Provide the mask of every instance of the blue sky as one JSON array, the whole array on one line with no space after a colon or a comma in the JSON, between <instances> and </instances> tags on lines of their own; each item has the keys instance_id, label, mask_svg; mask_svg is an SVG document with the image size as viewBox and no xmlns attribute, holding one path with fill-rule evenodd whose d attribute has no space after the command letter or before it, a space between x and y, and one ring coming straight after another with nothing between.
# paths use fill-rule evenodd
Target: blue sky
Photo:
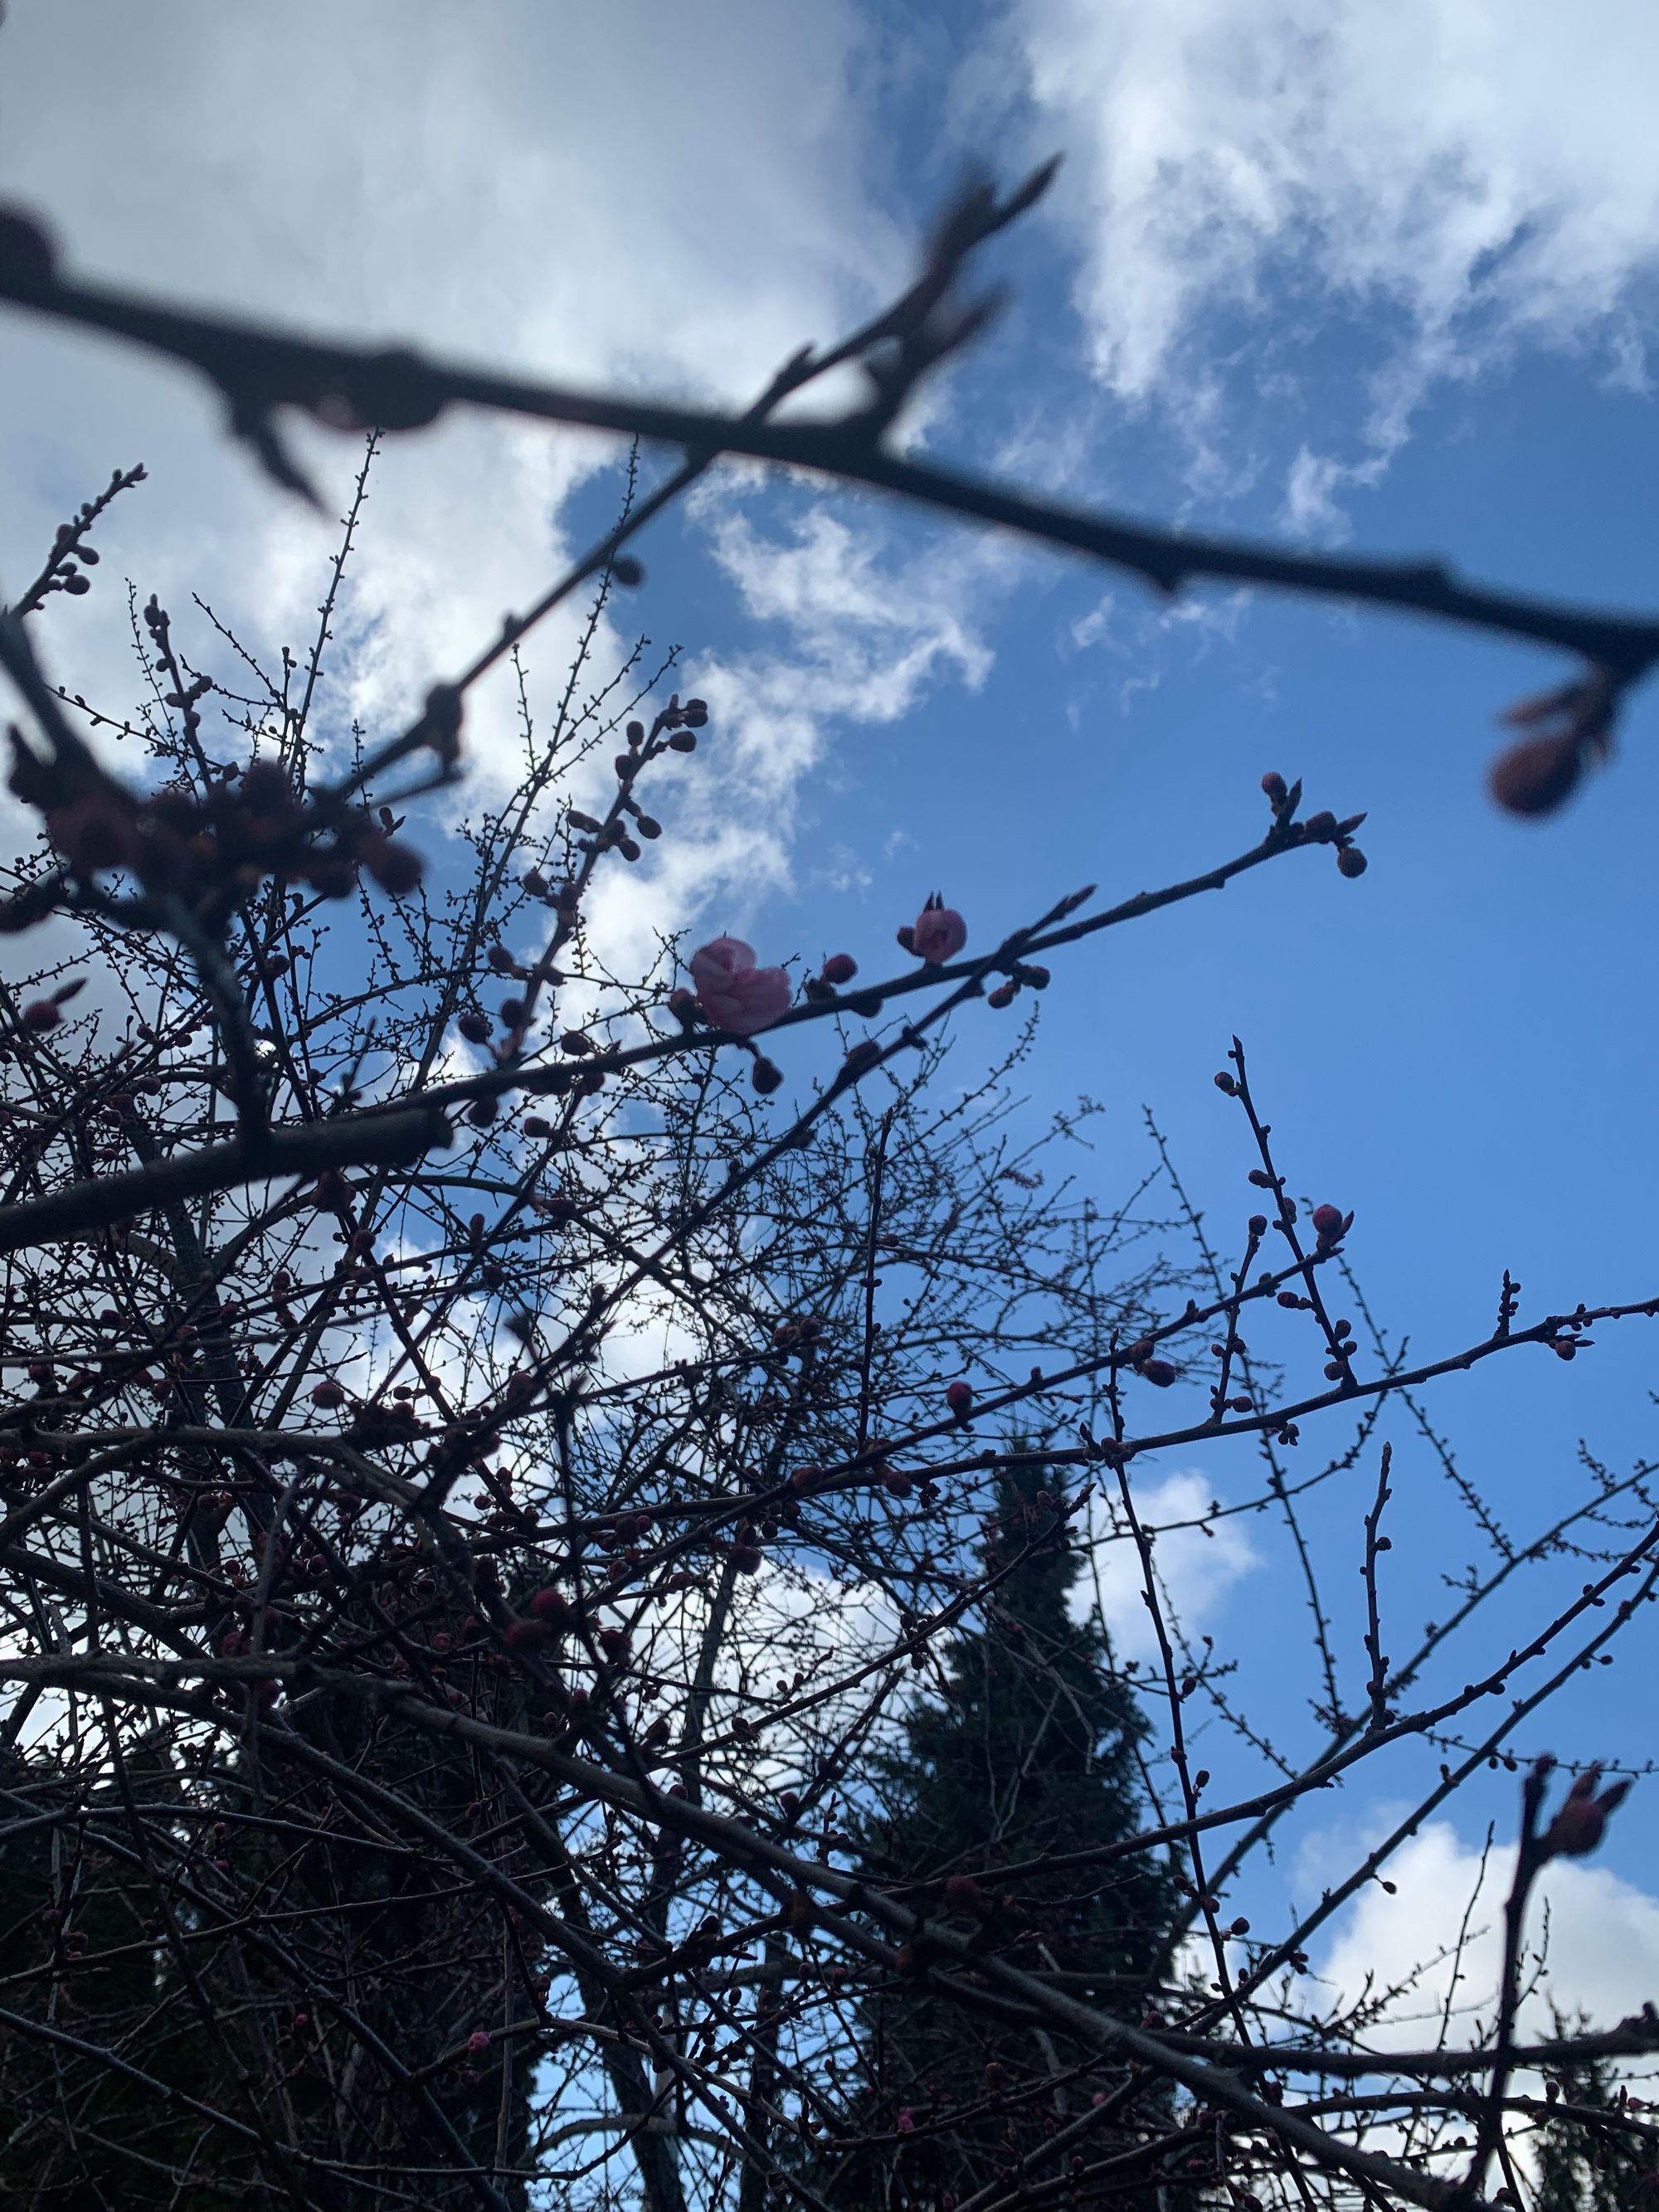
<instances>
[{"instance_id":1,"label":"blue sky","mask_svg":"<svg viewBox=\"0 0 1659 2212\"><path fill-rule=\"evenodd\" d=\"M1604 0L1597 40L1528 0L1403 0L1390 10L1279 0L1183 0L1148 15L1109 0L1036 0L939 19L920 8L713 6L692 38L683 10L640 3L556 27L531 0L475 8L302 5L204 31L194 9L16 0L0 40L0 186L51 210L86 267L331 328L370 326L567 375L737 398L803 339L832 336L904 275L912 240L973 154L1007 177L1054 149L1067 161L1050 204L988 257L1012 297L998 331L935 397L916 432L934 453L1193 526L1448 556L1471 576L1634 606L1650 594L1659 425L1647 367L1659 253L1659 161L1633 88L1652 81L1659 25L1644 8ZM985 942L1085 880L1109 898L1211 864L1255 841L1264 769L1305 778L1310 805L1368 812L1365 878L1345 883L1325 853L1297 857L1060 963L1029 1078L1040 1107L1086 1091L1108 1106L1096 1170L1109 1194L1143 1160L1140 1108L1152 1107L1220 1239L1253 1208L1242 1127L1210 1080L1237 1030L1297 1190L1357 1209L1352 1256L1379 1316L1426 1355L1484 1335L1506 1264L1535 1311L1656 1291L1654 701L1637 697L1612 768L1545 827L1499 817L1481 788L1501 708L1555 677L1550 656L1399 618L1220 592L1160 611L1129 580L878 503L729 477L647 540L640 620L684 646L718 719L638 925L741 929L768 958L847 949L872 966L935 886ZM64 505L140 456L156 478L100 538L110 563L177 601L204 584L265 641L300 634L329 534L270 496L182 380L9 326L2 574L29 574ZM388 719L535 589L615 496L602 447L460 422L392 452L371 504L343 708ZM1435 1415L1520 1531L1570 1492L1578 1437L1615 1467L1658 1449L1652 1337L1632 1322L1571 1367L1536 1352L1442 1388ZM1524 1744L1644 1762L1653 1753L1647 1640ZM1400 1423L1394 1588L1419 1621L1467 1535ZM1297 1601L1264 1532L1260 1562L1199 1626L1240 1630L1293 1735L1290 1628ZM1659 1815L1644 1787L1620 1820L1605 1863L1640 1881ZM86 631L76 648L122 695L120 624ZM1457 1814L1462 1846L1510 1809L1503 1777ZM72 168L52 135L70 83L87 121ZM1358 1510L1334 1492L1316 1512L1337 1547ZM480 704L481 772L507 714L506 693ZM337 493L349 457L318 439L309 447ZM531 657L550 686L563 659L556 631ZM1219 1455L1205 1472L1224 1497L1249 1479Z\"/></svg>"}]
</instances>

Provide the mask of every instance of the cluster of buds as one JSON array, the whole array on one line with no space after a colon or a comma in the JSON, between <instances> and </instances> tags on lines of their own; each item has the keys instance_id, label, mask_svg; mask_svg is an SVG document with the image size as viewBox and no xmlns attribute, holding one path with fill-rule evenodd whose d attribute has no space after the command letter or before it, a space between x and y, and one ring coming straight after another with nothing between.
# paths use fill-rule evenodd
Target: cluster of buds
<instances>
[{"instance_id":1,"label":"cluster of buds","mask_svg":"<svg viewBox=\"0 0 1659 2212\"><path fill-rule=\"evenodd\" d=\"M356 809L330 814L325 825L317 809L306 807L284 769L270 760L227 767L203 794L174 783L136 799L108 781L68 793L36 787L58 778L33 761L13 772L12 789L42 807L48 832L72 869L84 877L100 870L124 869L145 885L191 896L218 885L246 891L266 876L305 881L322 898L350 896L365 870L392 897L407 897L422 879L422 860L392 834L401 824L383 807L376 819Z\"/></svg>"},{"instance_id":2,"label":"cluster of buds","mask_svg":"<svg viewBox=\"0 0 1659 2212\"><path fill-rule=\"evenodd\" d=\"M1366 819L1364 811L1339 820L1330 811L1321 811L1298 823L1294 817L1302 796L1302 781L1290 784L1275 770L1262 775L1260 786L1269 801L1273 817L1273 834L1283 843L1328 843L1335 846L1338 870L1345 878L1356 878L1365 872L1368 864L1364 854L1352 843L1352 834Z\"/></svg>"},{"instance_id":3,"label":"cluster of buds","mask_svg":"<svg viewBox=\"0 0 1659 2212\"><path fill-rule=\"evenodd\" d=\"M988 993L987 1002L992 1008L1003 1009L1011 1005L1023 987L1040 991L1047 988L1051 979L1049 969L1038 963L1016 961L1005 970L1005 981Z\"/></svg>"},{"instance_id":4,"label":"cluster of buds","mask_svg":"<svg viewBox=\"0 0 1659 2212\"><path fill-rule=\"evenodd\" d=\"M147 479L142 463L129 470L114 470L105 489L91 501L82 502L71 520L58 526L50 555L37 578L10 611L17 617L38 610L50 593L61 592L72 596L84 595L90 588L90 578L81 571L98 566L100 556L86 540L88 532L118 494Z\"/></svg>"},{"instance_id":5,"label":"cluster of buds","mask_svg":"<svg viewBox=\"0 0 1659 2212\"><path fill-rule=\"evenodd\" d=\"M1130 1347L1127 1356L1127 1364L1145 1380L1158 1388L1169 1388L1177 1379L1177 1370L1172 1363L1157 1355L1151 1340L1142 1340Z\"/></svg>"}]
</instances>

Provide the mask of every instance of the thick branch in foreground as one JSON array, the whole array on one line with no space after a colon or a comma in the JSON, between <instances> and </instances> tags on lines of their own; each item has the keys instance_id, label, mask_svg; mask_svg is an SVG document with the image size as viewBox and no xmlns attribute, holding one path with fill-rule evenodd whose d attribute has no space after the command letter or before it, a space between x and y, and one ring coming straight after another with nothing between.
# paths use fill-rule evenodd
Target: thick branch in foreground
<instances>
[{"instance_id":1,"label":"thick branch in foreground","mask_svg":"<svg viewBox=\"0 0 1659 2212\"><path fill-rule=\"evenodd\" d=\"M0 1211L0 1255L91 1233L179 1201L257 1180L314 1174L352 1165L394 1164L412 1161L453 1141L453 1131L440 1107L423 1105L383 1112L367 1112L277 1131L254 1145L240 1136L224 1144L196 1149L145 1167L100 1176L53 1194L16 1203Z\"/></svg>"},{"instance_id":2,"label":"thick branch in foreground","mask_svg":"<svg viewBox=\"0 0 1659 2212\"><path fill-rule=\"evenodd\" d=\"M1032 497L981 478L896 455L879 441L885 418L861 414L828 422L786 423L568 387L393 349L367 347L291 336L252 321L172 307L117 289L60 279L49 240L30 218L11 212L0 220L0 298L39 314L110 333L198 369L224 396L234 423L289 489L305 488L274 438L272 410L291 404L335 427L407 430L430 426L450 405L461 404L678 447L690 455L741 454L884 490L925 507L988 522L1127 570L1167 594L1198 580L1252 584L1398 609L1565 649L1608 673L1620 689L1640 679L1659 659L1659 618L1601 611L1462 583L1438 561L1391 562L1291 552L1243 540L1157 528Z\"/></svg>"}]
</instances>

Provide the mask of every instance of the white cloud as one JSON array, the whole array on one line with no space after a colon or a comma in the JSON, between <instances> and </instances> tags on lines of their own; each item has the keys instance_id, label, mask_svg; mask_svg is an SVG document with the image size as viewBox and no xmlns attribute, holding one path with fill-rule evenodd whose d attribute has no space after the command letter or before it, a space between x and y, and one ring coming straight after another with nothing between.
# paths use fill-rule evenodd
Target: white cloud
<instances>
[{"instance_id":1,"label":"white cloud","mask_svg":"<svg viewBox=\"0 0 1659 2212\"><path fill-rule=\"evenodd\" d=\"M865 180L878 167L847 82L863 33L848 0L784 19L757 0L739 0L667 39L659 11L635 0L586 16L504 0L458 12L429 0L310 1L204 20L174 0L137 15L118 0L88 0L71 9L23 0L4 27L0 192L40 205L58 227L71 266L140 288L330 331L404 338L580 382L620 381L730 398L748 396L801 342L834 336L908 270L909 246L873 203ZM144 459L152 477L100 530L100 592L42 623L54 660L94 700L132 696L120 575L157 589L186 631L196 588L260 651L308 641L337 531L270 489L225 437L216 402L182 374L91 338L8 319L9 404L0 446L9 493L0 531L0 575L13 586L36 565L62 513L105 480L114 460ZM374 733L465 660L556 574L569 546L565 500L614 444L459 416L386 449L336 627L346 662L322 697L328 727L360 717ZM475 775L513 729L512 683L501 676L482 686L469 733ZM356 465L354 444L313 432L300 441L335 514ZM574 616L532 641L532 667L556 681L568 662ZM74 158L65 158L61 118L70 80L76 113Z\"/></svg>"},{"instance_id":2,"label":"white cloud","mask_svg":"<svg viewBox=\"0 0 1659 2212\"><path fill-rule=\"evenodd\" d=\"M1185 1470L1132 1482L1136 1516L1153 1539L1154 1559L1167 1621L1191 1642L1214 1630L1232 1588L1261 1562L1239 1518L1212 1519L1213 1484L1201 1472ZM1071 1608L1079 1620L1098 1607L1119 1660L1142 1659L1157 1654L1157 1640L1145 1599L1139 1557L1115 1492L1104 1489L1090 1500L1084 1570L1072 1592Z\"/></svg>"},{"instance_id":3,"label":"white cloud","mask_svg":"<svg viewBox=\"0 0 1659 2212\"><path fill-rule=\"evenodd\" d=\"M661 933L695 913L713 927L741 931L761 897L788 885L801 786L823 762L827 733L837 725L886 726L902 718L928 687L951 679L975 689L988 672L992 654L963 611L981 584L991 587L1004 573L1000 551L981 540L911 554L896 551L878 524L858 530L816 506L784 530L762 530L726 488L715 488L696 501L719 565L736 590L745 614L763 626L759 643L745 652L692 659L684 689L708 700L712 726L694 762L667 771L674 833L654 849L649 878L605 881L592 907L594 926L613 960L635 961ZM838 848L835 863L843 878L857 878L862 856ZM795 947L761 947L763 960L785 958Z\"/></svg>"},{"instance_id":4,"label":"white cloud","mask_svg":"<svg viewBox=\"0 0 1659 2212\"><path fill-rule=\"evenodd\" d=\"M1376 2031L1380 2044L1415 2047L1431 2040L1456 1974L1453 2041L1469 2040L1477 2016L1490 2024L1501 1963L1503 1907L1513 1873L1513 1847L1493 1849L1482 1875L1481 1857L1447 1822L1433 1822L1395 1854L1385 1870L1397 1893L1369 1886L1348 1911L1339 1934L1318 1964L1322 2007L1412 1980L1413 1987ZM1522 2035L1540 2038L1552 2033L1551 2002L1569 2017L1582 2008L1599 2025L1608 2026L1638 2010L1659 1989L1659 1900L1600 1865L1558 1859L1542 1870L1528 1920L1528 1945L1534 1951L1547 1937L1545 1976L1522 2013ZM1304 1855L1303 1875L1315 1881L1339 1863L1331 1838L1323 1838ZM1455 1956L1459 1932L1473 1898L1468 1940L1460 1962Z\"/></svg>"},{"instance_id":5,"label":"white cloud","mask_svg":"<svg viewBox=\"0 0 1659 2212\"><path fill-rule=\"evenodd\" d=\"M851 81L866 62L866 27L851 0L788 14L738 0L669 37L647 0L578 19L524 0L495 0L460 15L430 0L298 0L278 13L201 21L173 0L137 19L118 0L88 0L73 13L24 0L0 37L6 66L0 189L50 213L76 266L147 289L347 334L387 335L572 380L745 398L803 342L836 336L908 273L913 244L872 197L883 162ZM681 687L708 696L716 717L701 754L656 783L671 831L641 870L610 870L589 912L597 942L623 973L705 908L726 924L790 879L797 792L833 720L890 723L937 681L980 682L990 659L963 605L1010 556L983 544L931 562L895 557L885 532L811 510L784 537L757 528L739 502L760 473L731 467L697 503L721 567L765 636L759 650L693 665ZM41 631L53 663L96 703L133 696L120 574L158 589L186 633L193 588L264 653L307 643L337 532L270 489L226 439L213 402L181 376L90 340L18 326L0 462L15 489L0 529L0 579L29 573L63 511L104 479L113 458L144 458L153 478L100 531L100 590L90 601L51 608ZM460 415L385 450L334 628L339 654L320 697L324 728L380 733L548 583L571 550L568 497L614 444ZM516 761L514 688L506 670L484 680L468 714L471 787ZM533 704L562 680L579 617L574 609L529 641ZM301 426L295 435L335 512L356 465L354 446ZM624 625L678 626L650 591L614 605L594 665L605 673ZM63 161L53 88L72 75L81 117L76 160Z\"/></svg>"},{"instance_id":6,"label":"white cloud","mask_svg":"<svg viewBox=\"0 0 1659 2212\"><path fill-rule=\"evenodd\" d=\"M1075 291L1101 379L1122 398L1167 398L1200 441L1217 441L1217 343L1257 382L1334 322L1367 314L1393 334L1377 341L1364 386L1364 459L1348 465L1304 454L1291 497L1291 521L1328 527L1330 496L1347 468L1393 452L1431 382L1471 373L1516 343L1600 349L1611 374L1633 390L1646 383L1636 295L1659 260L1659 182L1646 90L1659 66L1659 17L1640 0L1605 0L1587 15L1522 0L1171 0L1151 9L1124 0L1016 0L1004 23L1005 50L1030 103L1035 138L1068 156L1055 199L1082 257ZM981 74L980 111L994 103Z\"/></svg>"}]
</instances>

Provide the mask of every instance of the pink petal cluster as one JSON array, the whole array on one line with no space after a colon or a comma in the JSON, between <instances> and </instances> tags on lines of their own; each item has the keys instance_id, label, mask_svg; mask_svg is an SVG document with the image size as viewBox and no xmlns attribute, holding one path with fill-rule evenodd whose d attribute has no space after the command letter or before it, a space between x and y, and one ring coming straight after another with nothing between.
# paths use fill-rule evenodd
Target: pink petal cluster
<instances>
[{"instance_id":1,"label":"pink petal cluster","mask_svg":"<svg viewBox=\"0 0 1659 2212\"><path fill-rule=\"evenodd\" d=\"M754 951L747 944L723 935L700 948L691 956L690 970L706 1018L713 1024L739 1036L749 1036L776 1022L791 1006L793 993L789 977L782 967L757 968Z\"/></svg>"},{"instance_id":2,"label":"pink petal cluster","mask_svg":"<svg viewBox=\"0 0 1659 2212\"><path fill-rule=\"evenodd\" d=\"M916 956L929 965L941 965L953 957L964 947L968 933L965 922L958 911L944 906L941 896L935 892L923 909L911 932L912 947Z\"/></svg>"}]
</instances>

